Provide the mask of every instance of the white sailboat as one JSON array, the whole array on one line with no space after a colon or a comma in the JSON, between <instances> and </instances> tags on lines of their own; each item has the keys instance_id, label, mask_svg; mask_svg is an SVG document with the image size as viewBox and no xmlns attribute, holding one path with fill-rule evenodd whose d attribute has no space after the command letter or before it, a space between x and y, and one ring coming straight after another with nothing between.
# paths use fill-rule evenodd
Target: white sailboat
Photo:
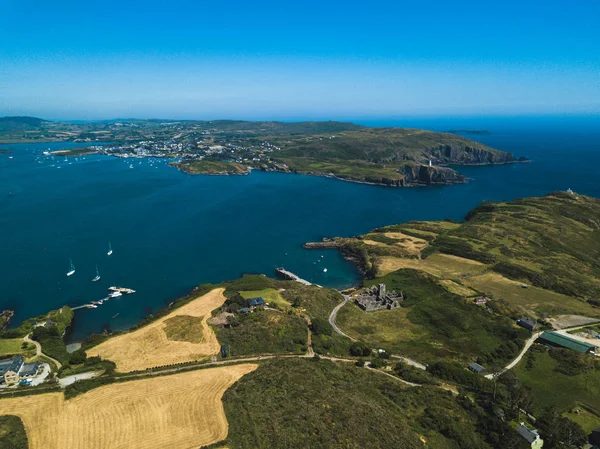
<instances>
[{"instance_id":1,"label":"white sailboat","mask_svg":"<svg viewBox=\"0 0 600 449\"><path fill-rule=\"evenodd\" d=\"M112 255L113 253L112 247L110 241L109 243L109 251L107 253L108 256Z\"/></svg>"},{"instance_id":2,"label":"white sailboat","mask_svg":"<svg viewBox=\"0 0 600 449\"><path fill-rule=\"evenodd\" d=\"M65 275L69 276L73 275L75 272L75 268L73 263L71 259L69 259L70 261L70 271Z\"/></svg>"},{"instance_id":3,"label":"white sailboat","mask_svg":"<svg viewBox=\"0 0 600 449\"><path fill-rule=\"evenodd\" d=\"M101 279L101 276L99 274L98 268L96 265L96 275L92 280L92 282L96 282Z\"/></svg>"}]
</instances>

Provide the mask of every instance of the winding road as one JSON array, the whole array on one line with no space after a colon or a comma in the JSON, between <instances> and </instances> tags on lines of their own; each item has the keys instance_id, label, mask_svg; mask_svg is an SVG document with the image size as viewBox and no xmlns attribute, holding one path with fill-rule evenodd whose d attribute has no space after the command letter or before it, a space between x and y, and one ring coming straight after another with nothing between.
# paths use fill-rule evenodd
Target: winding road
<instances>
[{"instance_id":1,"label":"winding road","mask_svg":"<svg viewBox=\"0 0 600 449\"><path fill-rule=\"evenodd\" d=\"M36 356L43 356L53 362L57 367L57 369L59 369L63 366L60 362L53 358L42 352L42 348L40 343L31 339L30 336L32 334L28 334L23 338L25 342L34 344L36 347Z\"/></svg>"},{"instance_id":2,"label":"winding road","mask_svg":"<svg viewBox=\"0 0 600 449\"><path fill-rule=\"evenodd\" d=\"M489 379L493 379L501 375L516 366L521 360L535 341L543 332L537 332L532 335L526 342L520 354L510 363L501 370L495 373L488 374L483 377Z\"/></svg>"},{"instance_id":3,"label":"winding road","mask_svg":"<svg viewBox=\"0 0 600 449\"><path fill-rule=\"evenodd\" d=\"M336 333L349 339L353 341L357 341L356 339L344 333L337 325L335 321L336 316L338 312L350 299L350 295L342 295L345 299L333 309L329 317L329 322L332 327Z\"/></svg>"}]
</instances>

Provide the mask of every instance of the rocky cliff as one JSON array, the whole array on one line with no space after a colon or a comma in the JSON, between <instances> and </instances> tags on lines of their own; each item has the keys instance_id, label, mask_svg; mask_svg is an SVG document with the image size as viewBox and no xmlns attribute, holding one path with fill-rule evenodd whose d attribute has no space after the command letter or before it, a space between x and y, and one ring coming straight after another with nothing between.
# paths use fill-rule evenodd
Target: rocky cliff
<instances>
[{"instance_id":1,"label":"rocky cliff","mask_svg":"<svg viewBox=\"0 0 600 449\"><path fill-rule=\"evenodd\" d=\"M419 185L442 184L449 184L462 183L466 182L466 178L454 170L446 167L432 166L421 164L405 164L396 170L404 176L403 185Z\"/></svg>"},{"instance_id":2,"label":"rocky cliff","mask_svg":"<svg viewBox=\"0 0 600 449\"><path fill-rule=\"evenodd\" d=\"M423 151L425 154L430 156L434 163L470 165L471 164L497 164L515 162L516 160L513 154L500 151L481 146L481 147L458 144L449 145L443 144Z\"/></svg>"}]
</instances>

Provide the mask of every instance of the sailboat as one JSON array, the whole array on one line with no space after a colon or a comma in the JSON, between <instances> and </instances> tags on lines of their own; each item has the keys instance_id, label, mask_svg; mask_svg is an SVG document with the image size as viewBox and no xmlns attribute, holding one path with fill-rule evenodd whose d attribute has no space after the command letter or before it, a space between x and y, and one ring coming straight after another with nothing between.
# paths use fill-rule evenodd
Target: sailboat
<instances>
[{"instance_id":1,"label":"sailboat","mask_svg":"<svg viewBox=\"0 0 600 449\"><path fill-rule=\"evenodd\" d=\"M96 282L101 279L101 276L99 274L98 268L96 265L96 275L92 280L92 282Z\"/></svg>"},{"instance_id":2,"label":"sailboat","mask_svg":"<svg viewBox=\"0 0 600 449\"><path fill-rule=\"evenodd\" d=\"M109 251L107 253L108 256L112 255L113 253L112 247L110 241L109 243Z\"/></svg>"},{"instance_id":3,"label":"sailboat","mask_svg":"<svg viewBox=\"0 0 600 449\"><path fill-rule=\"evenodd\" d=\"M73 275L75 272L75 268L73 263L71 259L69 259L70 261L70 271L65 275L69 276Z\"/></svg>"}]
</instances>

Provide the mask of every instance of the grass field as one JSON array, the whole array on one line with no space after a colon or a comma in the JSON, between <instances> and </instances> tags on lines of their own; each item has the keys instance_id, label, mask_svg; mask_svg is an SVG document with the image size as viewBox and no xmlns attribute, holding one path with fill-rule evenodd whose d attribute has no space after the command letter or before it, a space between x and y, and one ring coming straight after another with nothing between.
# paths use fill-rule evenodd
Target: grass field
<instances>
[{"instance_id":1,"label":"grass field","mask_svg":"<svg viewBox=\"0 0 600 449\"><path fill-rule=\"evenodd\" d=\"M572 297L530 285L527 289L521 288L521 282L513 281L495 272L489 272L478 276L472 277L463 281L465 285L498 298L504 299L513 305L520 308L525 312L532 312L536 315L542 316L553 316L567 314L575 314L596 317L600 317L600 308L595 308L590 304Z\"/></svg>"},{"instance_id":2,"label":"grass field","mask_svg":"<svg viewBox=\"0 0 600 449\"><path fill-rule=\"evenodd\" d=\"M379 275L384 275L402 268L408 268L417 269L438 277L446 279L459 279L463 276L477 274L482 272L486 269L486 265L480 262L460 257L437 253L425 259L417 259L401 258L390 256L381 256L378 268Z\"/></svg>"},{"instance_id":3,"label":"grass field","mask_svg":"<svg viewBox=\"0 0 600 449\"><path fill-rule=\"evenodd\" d=\"M12 339L0 339L0 356L4 356L18 354L23 354L28 351L22 349L23 339L19 338ZM34 350L32 355L36 354Z\"/></svg>"},{"instance_id":4,"label":"grass field","mask_svg":"<svg viewBox=\"0 0 600 449\"><path fill-rule=\"evenodd\" d=\"M88 357L96 356L116 362L118 372L126 372L202 359L219 352L220 346L212 330L206 322L210 317L211 311L221 306L226 300L222 288L217 288L176 309L167 315L137 330L111 338L87 351Z\"/></svg>"},{"instance_id":5,"label":"grass field","mask_svg":"<svg viewBox=\"0 0 600 449\"><path fill-rule=\"evenodd\" d=\"M244 375L255 370L257 365L245 364L203 370L113 384L97 388L66 402L62 393L45 394L0 400L0 415L14 415L20 417L26 429L30 449L60 449L71 448L100 449L110 448L153 449L187 449L216 443L226 438L228 431L228 426L221 399L224 391Z\"/></svg>"},{"instance_id":6,"label":"grass field","mask_svg":"<svg viewBox=\"0 0 600 449\"><path fill-rule=\"evenodd\" d=\"M519 379L524 386L531 388L538 411L548 406L555 406L564 411L569 411L578 404L582 404L600 412L600 377L596 371L571 376L555 371L559 363L546 352L535 352L533 367L528 370L525 359L519 363L516 369L516 373Z\"/></svg>"},{"instance_id":7,"label":"grass field","mask_svg":"<svg viewBox=\"0 0 600 449\"><path fill-rule=\"evenodd\" d=\"M288 310L291 306L290 302L284 299L276 288L266 288L261 290L243 291L239 292L241 296L247 299L257 297L262 297L266 302L283 310Z\"/></svg>"},{"instance_id":8,"label":"grass field","mask_svg":"<svg viewBox=\"0 0 600 449\"><path fill-rule=\"evenodd\" d=\"M337 323L343 331L356 338L361 339L373 347L381 348L425 362L430 362L439 358L454 359L464 362L480 357L490 355L490 361L501 362L501 356L493 352L509 341L516 342L524 337L519 329L516 329L510 319L491 315L482 308L466 302L463 298L450 293L433 278L416 270L406 269L391 273L384 277L364 282L366 286L383 282L389 289L404 293L405 299L401 307L391 310L365 312L354 304L348 304L340 310L337 316Z\"/></svg>"},{"instance_id":9,"label":"grass field","mask_svg":"<svg viewBox=\"0 0 600 449\"><path fill-rule=\"evenodd\" d=\"M580 410L578 414L573 411L564 413L563 416L575 422L581 426L588 435L592 431L600 426L600 417L584 408L577 408Z\"/></svg>"}]
</instances>

